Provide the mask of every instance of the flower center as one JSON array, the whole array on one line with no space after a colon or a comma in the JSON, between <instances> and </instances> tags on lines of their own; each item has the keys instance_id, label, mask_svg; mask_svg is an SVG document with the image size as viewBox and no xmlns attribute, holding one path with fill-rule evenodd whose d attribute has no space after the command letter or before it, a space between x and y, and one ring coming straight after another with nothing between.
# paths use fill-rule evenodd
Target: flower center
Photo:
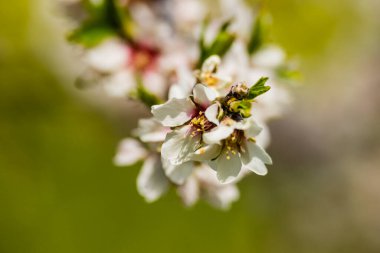
<instances>
[{"instance_id":1,"label":"flower center","mask_svg":"<svg viewBox=\"0 0 380 253\"><path fill-rule=\"evenodd\" d=\"M142 44L136 44L132 49L132 55L130 63L136 70L144 72L147 71L151 70L154 68L158 58L159 54L160 54L158 49Z\"/></svg>"},{"instance_id":2,"label":"flower center","mask_svg":"<svg viewBox=\"0 0 380 253\"><path fill-rule=\"evenodd\" d=\"M244 137L244 132L241 130L235 130L225 141L225 151L226 158L227 160L231 159L231 156L236 155L237 155L237 153L242 151L242 147L240 144L242 140Z\"/></svg>"},{"instance_id":3,"label":"flower center","mask_svg":"<svg viewBox=\"0 0 380 253\"><path fill-rule=\"evenodd\" d=\"M206 118L203 111L199 111L197 115L195 117L194 116L190 122L191 130L192 128L191 136L195 136L203 132L208 131L214 127L215 125Z\"/></svg>"},{"instance_id":4,"label":"flower center","mask_svg":"<svg viewBox=\"0 0 380 253\"><path fill-rule=\"evenodd\" d=\"M205 72L201 74L201 79L202 83L206 84L208 86L216 86L218 84L219 80L219 79L214 76L212 72Z\"/></svg>"}]
</instances>

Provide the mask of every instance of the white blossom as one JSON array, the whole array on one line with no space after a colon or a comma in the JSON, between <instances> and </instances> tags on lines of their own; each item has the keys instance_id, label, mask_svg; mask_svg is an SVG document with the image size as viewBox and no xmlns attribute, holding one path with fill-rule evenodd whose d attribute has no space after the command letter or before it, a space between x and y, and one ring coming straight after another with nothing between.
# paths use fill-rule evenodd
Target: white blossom
<instances>
[{"instance_id":1,"label":"white blossom","mask_svg":"<svg viewBox=\"0 0 380 253\"><path fill-rule=\"evenodd\" d=\"M242 168L244 168L252 171L259 175L267 175L267 169L265 164L272 164L272 161L269 155L256 142L254 138L261 132L261 128L256 123L251 120L243 123L234 121L228 117L221 122L221 124L209 132L204 134L204 141L208 144L220 144L222 148L216 159L210 162L209 164L217 173L218 180L223 183L229 183L237 179Z\"/></svg>"}]
</instances>

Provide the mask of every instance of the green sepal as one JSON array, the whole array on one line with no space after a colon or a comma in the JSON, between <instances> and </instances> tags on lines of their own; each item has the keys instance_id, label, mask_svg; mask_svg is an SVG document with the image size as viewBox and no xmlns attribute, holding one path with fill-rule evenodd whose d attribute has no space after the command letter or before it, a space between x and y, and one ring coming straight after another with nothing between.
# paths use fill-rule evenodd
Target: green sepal
<instances>
[{"instance_id":1,"label":"green sepal","mask_svg":"<svg viewBox=\"0 0 380 253\"><path fill-rule=\"evenodd\" d=\"M130 95L130 97L134 98L140 101L144 104L149 108L154 105L161 104L164 102L158 97L154 94L147 90L144 86L140 77L135 78L137 82L137 86L135 90Z\"/></svg>"},{"instance_id":2,"label":"green sepal","mask_svg":"<svg viewBox=\"0 0 380 253\"><path fill-rule=\"evenodd\" d=\"M251 110L252 102L247 100L236 100L238 101L234 101L229 104L229 107L232 112L239 113L243 116L242 117L246 118L251 116Z\"/></svg>"},{"instance_id":3,"label":"green sepal","mask_svg":"<svg viewBox=\"0 0 380 253\"><path fill-rule=\"evenodd\" d=\"M252 100L253 99L262 94L266 92L270 89L270 86L265 86L265 84L269 78L267 77L262 77L249 89L247 98Z\"/></svg>"}]
</instances>

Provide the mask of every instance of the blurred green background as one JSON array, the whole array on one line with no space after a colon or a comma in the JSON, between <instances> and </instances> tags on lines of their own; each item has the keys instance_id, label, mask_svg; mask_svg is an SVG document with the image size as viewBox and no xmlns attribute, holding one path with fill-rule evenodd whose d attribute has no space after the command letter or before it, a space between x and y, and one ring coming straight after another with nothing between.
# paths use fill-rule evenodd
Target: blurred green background
<instances>
[{"instance_id":1,"label":"blurred green background","mask_svg":"<svg viewBox=\"0 0 380 253\"><path fill-rule=\"evenodd\" d=\"M266 3L274 18L274 35L290 54L299 58L304 76L303 85L294 88L294 104L285 117L272 123L272 143L269 151L275 162L267 177L250 176L240 184L241 200L228 212L221 212L201 203L190 209L183 208L173 191L155 204L146 204L136 191L135 182L139 167L123 168L114 167L111 161L118 141L126 135L131 125L122 111L110 112L83 97L84 91L76 91L71 81L74 75L65 59L70 58L64 52L64 30L56 26L62 19L51 1L14 0L0 2L0 253L116 252L290 252L294 253L365 252L380 252L380 120L379 116L380 102L380 18L380 2L375 0L273 0Z\"/></svg>"}]
</instances>

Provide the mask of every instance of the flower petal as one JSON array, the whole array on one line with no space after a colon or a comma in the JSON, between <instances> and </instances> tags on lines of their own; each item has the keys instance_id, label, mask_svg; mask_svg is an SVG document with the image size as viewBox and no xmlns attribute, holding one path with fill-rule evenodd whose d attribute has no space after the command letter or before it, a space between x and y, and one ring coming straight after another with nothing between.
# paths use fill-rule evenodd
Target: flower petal
<instances>
[{"instance_id":1,"label":"flower petal","mask_svg":"<svg viewBox=\"0 0 380 253\"><path fill-rule=\"evenodd\" d=\"M267 169L264 163L268 164L272 164L272 160L270 156L266 153L267 152L255 143L253 142L247 141L244 146L244 152L241 153L241 157L242 161L244 167L254 172L259 175L266 175L267 173Z\"/></svg>"},{"instance_id":2,"label":"flower petal","mask_svg":"<svg viewBox=\"0 0 380 253\"><path fill-rule=\"evenodd\" d=\"M199 184L196 178L194 177L189 177L184 184L179 187L178 189L178 193L180 196L184 204L188 207L192 206L198 201L200 194Z\"/></svg>"},{"instance_id":3,"label":"flower petal","mask_svg":"<svg viewBox=\"0 0 380 253\"><path fill-rule=\"evenodd\" d=\"M211 102L215 100L217 96L217 95L216 91L210 88L209 88L202 84L196 84L193 90L194 100L197 104L201 105L206 107L211 104Z\"/></svg>"},{"instance_id":4,"label":"flower petal","mask_svg":"<svg viewBox=\"0 0 380 253\"><path fill-rule=\"evenodd\" d=\"M174 165L169 162L164 162L164 170L167 177L174 183L180 185L182 185L192 173L194 168L194 163L192 162L186 162L178 165Z\"/></svg>"},{"instance_id":5,"label":"flower petal","mask_svg":"<svg viewBox=\"0 0 380 253\"><path fill-rule=\"evenodd\" d=\"M217 55L212 55L206 59L202 65L202 72L210 72L212 73L216 71L218 67L221 63L221 60L219 56Z\"/></svg>"},{"instance_id":6,"label":"flower petal","mask_svg":"<svg viewBox=\"0 0 380 253\"><path fill-rule=\"evenodd\" d=\"M250 154L258 158L264 162L266 164L272 165L272 160L270 156L269 156L265 150L255 143L250 141L247 143L248 149Z\"/></svg>"},{"instance_id":7,"label":"flower petal","mask_svg":"<svg viewBox=\"0 0 380 253\"><path fill-rule=\"evenodd\" d=\"M262 131L260 133L255 139L256 139L256 143L260 146L265 149L265 148L269 146L271 139L270 131L267 125L265 124L260 124L261 128L262 126Z\"/></svg>"},{"instance_id":8,"label":"flower petal","mask_svg":"<svg viewBox=\"0 0 380 253\"><path fill-rule=\"evenodd\" d=\"M135 87L136 86L136 82L133 75L130 70L127 69L116 72L104 79L104 86L103 86L105 91L109 96L122 98L123 97L127 96Z\"/></svg>"},{"instance_id":9,"label":"flower petal","mask_svg":"<svg viewBox=\"0 0 380 253\"><path fill-rule=\"evenodd\" d=\"M145 161L137 179L137 187L139 194L143 196L147 202L152 202L156 200L166 192L169 186L169 182L164 173L161 162L158 156L151 156Z\"/></svg>"},{"instance_id":10,"label":"flower petal","mask_svg":"<svg viewBox=\"0 0 380 253\"><path fill-rule=\"evenodd\" d=\"M192 128L189 126L185 126L172 132L166 135L166 139L161 148L161 152L163 159L168 160L171 164L177 165L185 162L190 160L193 154L199 145L200 139L200 135L192 136L190 132Z\"/></svg>"},{"instance_id":11,"label":"flower petal","mask_svg":"<svg viewBox=\"0 0 380 253\"><path fill-rule=\"evenodd\" d=\"M259 159L257 157L253 157L250 161L249 163L243 165L244 169L247 169L257 174L258 175L264 176L265 175L269 172L268 171L265 164Z\"/></svg>"},{"instance_id":12,"label":"flower petal","mask_svg":"<svg viewBox=\"0 0 380 253\"><path fill-rule=\"evenodd\" d=\"M217 162L217 177L220 182L224 184L230 183L235 180L238 176L242 166L239 155L238 154L232 155L234 154L228 155L229 159L227 159L227 155L226 154L222 154L218 157Z\"/></svg>"},{"instance_id":13,"label":"flower petal","mask_svg":"<svg viewBox=\"0 0 380 253\"><path fill-rule=\"evenodd\" d=\"M141 139L142 142L163 142L165 139L167 133L168 133L170 129L162 126L160 122L159 122L154 118L149 118L147 119L140 119L138 123L138 128L133 131L133 134Z\"/></svg>"},{"instance_id":14,"label":"flower petal","mask_svg":"<svg viewBox=\"0 0 380 253\"><path fill-rule=\"evenodd\" d=\"M144 73L142 82L145 88L150 92L156 95L161 98L166 96L167 94L167 84L166 86L167 81L164 76L160 73L155 71L150 71L145 73Z\"/></svg>"},{"instance_id":15,"label":"flower petal","mask_svg":"<svg viewBox=\"0 0 380 253\"><path fill-rule=\"evenodd\" d=\"M244 133L246 138L253 138L260 134L263 129L263 128L258 125L257 123L252 120L249 120L248 122L248 126L245 130L244 128Z\"/></svg>"},{"instance_id":16,"label":"flower petal","mask_svg":"<svg viewBox=\"0 0 380 253\"><path fill-rule=\"evenodd\" d=\"M207 161L211 160L215 158L219 155L221 150L221 146L217 144L212 144L210 145L206 145L196 150L191 158L192 160L197 161Z\"/></svg>"},{"instance_id":17,"label":"flower petal","mask_svg":"<svg viewBox=\"0 0 380 253\"><path fill-rule=\"evenodd\" d=\"M216 102L215 104L213 104L206 109L205 114L206 118L211 122L217 125L219 125L218 115L220 107Z\"/></svg>"},{"instance_id":18,"label":"flower petal","mask_svg":"<svg viewBox=\"0 0 380 253\"><path fill-rule=\"evenodd\" d=\"M229 137L233 132L234 131L234 127L222 125L219 125L211 131L203 134L203 141L208 144L220 144L220 141L225 139Z\"/></svg>"},{"instance_id":19,"label":"flower petal","mask_svg":"<svg viewBox=\"0 0 380 253\"><path fill-rule=\"evenodd\" d=\"M129 166L134 164L140 160L144 159L146 157L147 153L147 152L137 140L130 138L126 138L120 142L117 153L114 158L113 160L115 165L120 166Z\"/></svg>"},{"instance_id":20,"label":"flower petal","mask_svg":"<svg viewBox=\"0 0 380 253\"><path fill-rule=\"evenodd\" d=\"M189 94L184 91L180 85L176 84L173 85L172 84L169 90L169 96L168 94L169 99L174 98L181 99L186 98Z\"/></svg>"},{"instance_id":21,"label":"flower petal","mask_svg":"<svg viewBox=\"0 0 380 253\"><path fill-rule=\"evenodd\" d=\"M210 168L210 166L204 163L199 163L198 165L197 163L197 168L194 172L194 174L196 177L198 181L202 182L202 184L206 184L209 186L221 186L220 182L219 181L216 176L216 166L215 169Z\"/></svg>"},{"instance_id":22,"label":"flower petal","mask_svg":"<svg viewBox=\"0 0 380 253\"><path fill-rule=\"evenodd\" d=\"M169 93L169 99L174 98L184 98L189 96L190 95L196 81L193 72L187 67L189 66L178 66L178 64L176 64L177 70L178 81L177 83L170 86Z\"/></svg>"},{"instance_id":23,"label":"flower petal","mask_svg":"<svg viewBox=\"0 0 380 253\"><path fill-rule=\"evenodd\" d=\"M130 49L124 45L121 41L117 40L107 40L98 46L87 51L87 52L84 56L84 60L89 66L98 71L106 73L111 73L115 71L119 70L126 66L127 63L130 56Z\"/></svg>"},{"instance_id":24,"label":"flower petal","mask_svg":"<svg viewBox=\"0 0 380 253\"><path fill-rule=\"evenodd\" d=\"M254 62L254 64L265 68L269 68L273 69L281 65L284 61L286 56L284 52L281 48L274 46L267 46L256 53L252 59L252 62Z\"/></svg>"},{"instance_id":25,"label":"flower petal","mask_svg":"<svg viewBox=\"0 0 380 253\"><path fill-rule=\"evenodd\" d=\"M206 188L205 191L205 197L206 201L216 208L224 210L228 210L233 202L238 200L240 196L239 191L235 184L227 184L229 185L224 185L221 187Z\"/></svg>"},{"instance_id":26,"label":"flower petal","mask_svg":"<svg viewBox=\"0 0 380 253\"><path fill-rule=\"evenodd\" d=\"M151 106L153 107L151 111L155 118L160 121L163 126L172 127L179 126L191 119L191 115L193 110L195 106L192 101L188 98L182 99L173 98L164 104Z\"/></svg>"}]
</instances>

